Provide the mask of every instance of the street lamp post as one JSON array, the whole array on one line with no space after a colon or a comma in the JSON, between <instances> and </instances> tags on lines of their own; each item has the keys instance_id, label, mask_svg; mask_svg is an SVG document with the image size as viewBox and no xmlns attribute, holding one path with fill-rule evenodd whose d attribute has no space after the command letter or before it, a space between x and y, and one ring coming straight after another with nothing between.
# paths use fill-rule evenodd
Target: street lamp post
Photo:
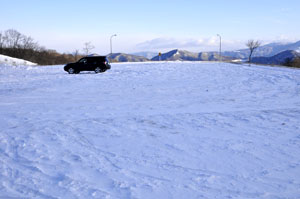
<instances>
[{"instance_id":1,"label":"street lamp post","mask_svg":"<svg viewBox=\"0 0 300 199\"><path fill-rule=\"evenodd\" d=\"M110 40L110 54L112 54L112 39L114 36L118 36L115 34L113 35L111 35Z\"/></svg>"},{"instance_id":2,"label":"street lamp post","mask_svg":"<svg viewBox=\"0 0 300 199\"><path fill-rule=\"evenodd\" d=\"M220 39L220 43L219 52L219 61L222 62L222 50L221 52L222 43L221 45L222 41L221 37L218 33L217 35Z\"/></svg>"}]
</instances>

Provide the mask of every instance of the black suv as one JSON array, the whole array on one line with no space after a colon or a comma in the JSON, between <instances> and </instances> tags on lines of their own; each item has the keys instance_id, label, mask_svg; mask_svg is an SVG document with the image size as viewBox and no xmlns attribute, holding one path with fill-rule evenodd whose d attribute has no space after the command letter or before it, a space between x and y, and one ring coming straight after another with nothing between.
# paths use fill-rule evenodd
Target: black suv
<instances>
[{"instance_id":1,"label":"black suv","mask_svg":"<svg viewBox=\"0 0 300 199\"><path fill-rule=\"evenodd\" d=\"M78 61L74 63L68 63L68 64L64 66L64 70L68 72L70 74L77 74L81 72L79 71L95 71L95 73L105 72L107 70L111 68L111 67L108 60L105 56L89 56L81 58L79 61Z\"/></svg>"}]
</instances>

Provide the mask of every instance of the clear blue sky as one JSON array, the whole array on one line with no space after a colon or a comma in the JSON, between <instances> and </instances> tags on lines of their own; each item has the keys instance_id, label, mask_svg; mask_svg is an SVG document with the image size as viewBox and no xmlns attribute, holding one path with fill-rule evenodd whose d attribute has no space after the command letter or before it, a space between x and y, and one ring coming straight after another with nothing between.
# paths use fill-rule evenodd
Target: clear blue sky
<instances>
[{"instance_id":1,"label":"clear blue sky","mask_svg":"<svg viewBox=\"0 0 300 199\"><path fill-rule=\"evenodd\" d=\"M164 51L169 49L178 48L194 51L217 50L218 42L217 33L223 37L225 51L244 47L244 43L249 39L258 39L265 43L276 41L291 41L300 40L300 28L299 24L300 14L300 0L287 0L283 1L269 0L186 0L143 0L109 0L103 1L95 0L0 0L1 9L0 16L0 32L12 28L24 34L32 37L47 48L55 49L61 52L71 52L76 49L82 50L84 42L90 41L96 47L94 51L101 54L109 53L109 39L111 35L116 33L117 37L113 38L113 52Z\"/></svg>"}]
</instances>

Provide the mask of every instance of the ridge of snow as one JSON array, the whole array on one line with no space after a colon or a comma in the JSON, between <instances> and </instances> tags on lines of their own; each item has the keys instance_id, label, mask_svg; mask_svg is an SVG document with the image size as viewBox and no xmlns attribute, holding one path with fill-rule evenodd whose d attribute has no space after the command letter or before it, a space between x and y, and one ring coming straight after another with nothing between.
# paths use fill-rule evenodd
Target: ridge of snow
<instances>
[{"instance_id":1,"label":"ridge of snow","mask_svg":"<svg viewBox=\"0 0 300 199\"><path fill-rule=\"evenodd\" d=\"M0 64L10 65L17 66L21 65L30 66L34 66L38 64L25 60L16 58L14 58L9 56L3 55L0 54Z\"/></svg>"}]
</instances>

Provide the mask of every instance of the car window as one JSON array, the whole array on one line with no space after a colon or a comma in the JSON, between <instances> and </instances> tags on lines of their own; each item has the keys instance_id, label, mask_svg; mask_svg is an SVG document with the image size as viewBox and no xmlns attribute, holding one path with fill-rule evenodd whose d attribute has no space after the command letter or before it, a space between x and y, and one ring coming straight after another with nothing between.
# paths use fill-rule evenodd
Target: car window
<instances>
[{"instance_id":1,"label":"car window","mask_svg":"<svg viewBox=\"0 0 300 199\"><path fill-rule=\"evenodd\" d=\"M87 63L92 64L95 62L95 59L93 59L89 58L88 60L87 58Z\"/></svg>"},{"instance_id":2,"label":"car window","mask_svg":"<svg viewBox=\"0 0 300 199\"><path fill-rule=\"evenodd\" d=\"M79 63L86 63L88 61L86 59L83 59L79 60Z\"/></svg>"}]
</instances>

